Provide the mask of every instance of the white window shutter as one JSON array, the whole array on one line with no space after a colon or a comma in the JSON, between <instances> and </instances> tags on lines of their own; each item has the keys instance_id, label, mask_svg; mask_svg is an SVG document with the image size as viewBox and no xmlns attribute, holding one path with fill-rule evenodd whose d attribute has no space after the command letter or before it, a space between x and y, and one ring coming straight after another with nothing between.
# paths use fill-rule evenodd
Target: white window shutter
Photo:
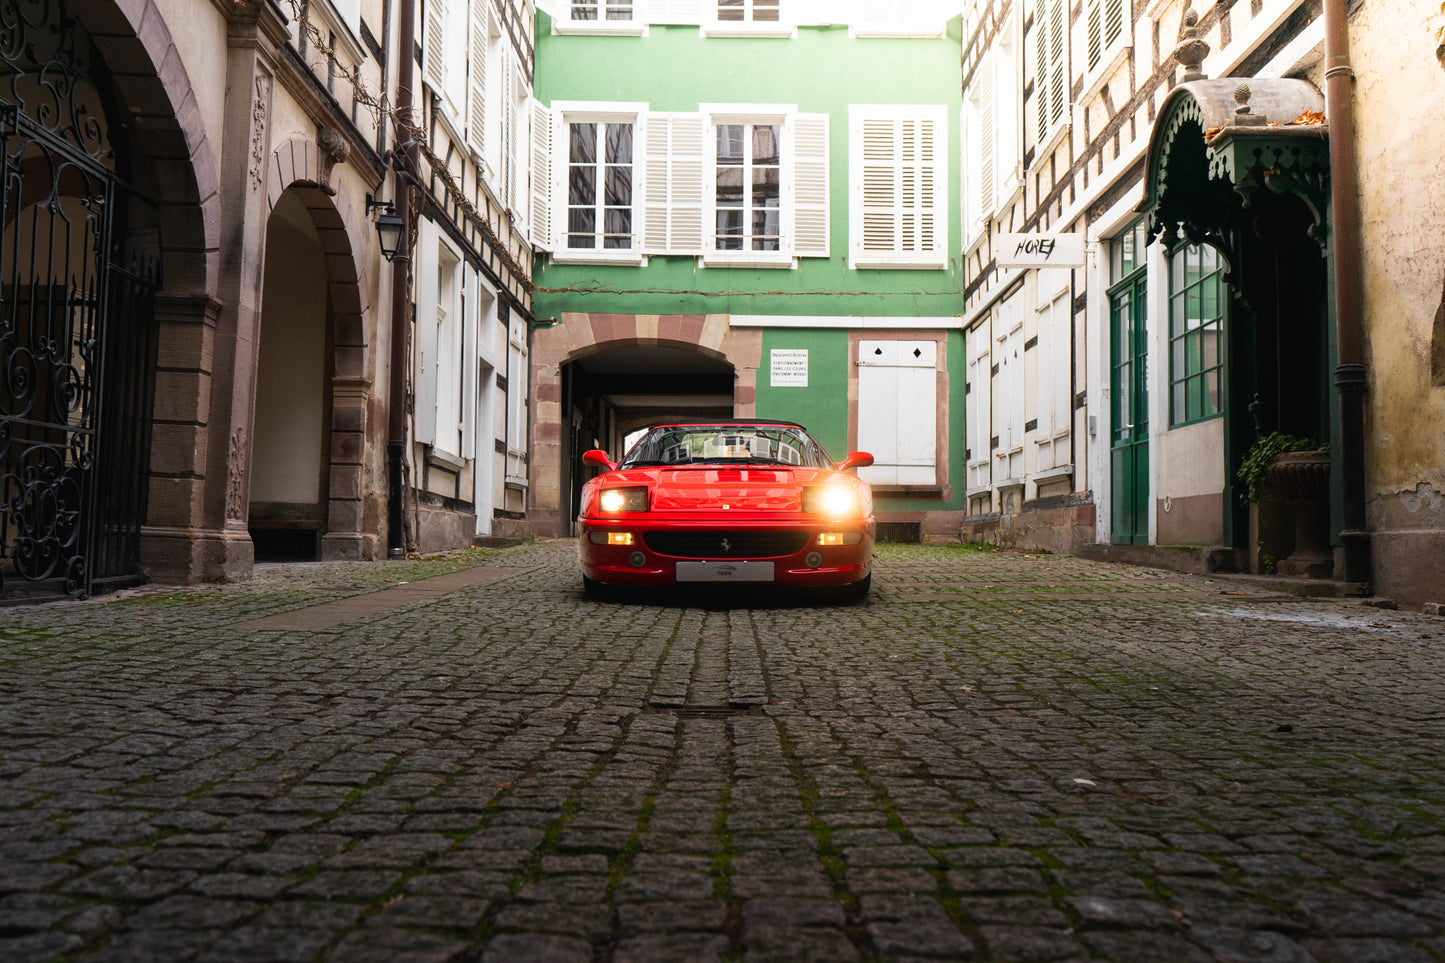
<instances>
[{"instance_id":1,"label":"white window shutter","mask_svg":"<svg viewBox=\"0 0 1445 963\"><path fill-rule=\"evenodd\" d=\"M436 320L439 305L438 278L438 230L432 221L424 218L418 221L416 245L416 323L414 423L415 441L425 444L434 444L436 439L437 360Z\"/></svg>"},{"instance_id":2,"label":"white window shutter","mask_svg":"<svg viewBox=\"0 0 1445 963\"><path fill-rule=\"evenodd\" d=\"M667 224L668 220L669 170L671 115L651 112L643 118L642 147L642 181L640 193L641 207L639 214L641 246L642 252L648 254L668 254Z\"/></svg>"},{"instance_id":3,"label":"white window shutter","mask_svg":"<svg viewBox=\"0 0 1445 963\"><path fill-rule=\"evenodd\" d=\"M508 210L515 212L517 195L517 170L520 159L520 148L517 137L517 118L515 73L510 53L505 60L503 94L503 112L505 129L503 201Z\"/></svg>"},{"instance_id":4,"label":"white window shutter","mask_svg":"<svg viewBox=\"0 0 1445 963\"><path fill-rule=\"evenodd\" d=\"M469 25L470 37L468 66L469 70L467 136L470 146L480 156L484 156L486 131L485 111L487 78L487 52L489 33L488 12L491 0L471 0L471 15Z\"/></svg>"},{"instance_id":5,"label":"white window shutter","mask_svg":"<svg viewBox=\"0 0 1445 963\"><path fill-rule=\"evenodd\" d=\"M703 252L703 180L705 128L701 115L685 113L649 113L644 117L641 223L642 253L693 255Z\"/></svg>"},{"instance_id":6,"label":"white window shutter","mask_svg":"<svg viewBox=\"0 0 1445 963\"><path fill-rule=\"evenodd\" d=\"M936 468L936 342L930 341L859 341L858 371L859 448L874 454L875 466L860 470L859 476L874 484L933 485L937 481Z\"/></svg>"},{"instance_id":7,"label":"white window shutter","mask_svg":"<svg viewBox=\"0 0 1445 963\"><path fill-rule=\"evenodd\" d=\"M802 257L829 257L829 117L825 114L799 114L792 117L793 145L792 179L793 183L791 210L792 229L788 233L792 240L793 254Z\"/></svg>"},{"instance_id":8,"label":"white window shutter","mask_svg":"<svg viewBox=\"0 0 1445 963\"><path fill-rule=\"evenodd\" d=\"M991 53L986 57L979 70L978 93L979 142L978 147L978 194L979 212L981 219L990 217L996 205L995 189L997 181L995 165L996 105L994 76L995 60Z\"/></svg>"},{"instance_id":9,"label":"white window shutter","mask_svg":"<svg viewBox=\"0 0 1445 963\"><path fill-rule=\"evenodd\" d=\"M446 70L445 43L445 31L447 20L447 8L448 0L426 0L425 6L424 41L424 77L437 92L445 91Z\"/></svg>"},{"instance_id":10,"label":"white window shutter","mask_svg":"<svg viewBox=\"0 0 1445 963\"><path fill-rule=\"evenodd\" d=\"M898 162L895 123L891 118L867 117L861 125L861 146L862 177L855 180L855 204L862 213L862 229L859 241L863 252L892 253L899 243L897 227L900 201L896 173Z\"/></svg>"},{"instance_id":11,"label":"white window shutter","mask_svg":"<svg viewBox=\"0 0 1445 963\"><path fill-rule=\"evenodd\" d=\"M708 19L715 19L716 0L654 0L649 4L648 15L651 23L666 24L697 25L702 23L704 10L708 11L709 15Z\"/></svg>"},{"instance_id":12,"label":"white window shutter","mask_svg":"<svg viewBox=\"0 0 1445 963\"><path fill-rule=\"evenodd\" d=\"M480 309L483 302L478 272L470 263L463 262L463 304L461 370L461 458L468 460L476 458L477 379L479 334L481 327Z\"/></svg>"},{"instance_id":13,"label":"white window shutter","mask_svg":"<svg viewBox=\"0 0 1445 963\"><path fill-rule=\"evenodd\" d=\"M533 245L542 250L550 251L556 249L552 231L552 157L554 129L552 111L534 100L532 106L532 129L531 238Z\"/></svg>"}]
</instances>

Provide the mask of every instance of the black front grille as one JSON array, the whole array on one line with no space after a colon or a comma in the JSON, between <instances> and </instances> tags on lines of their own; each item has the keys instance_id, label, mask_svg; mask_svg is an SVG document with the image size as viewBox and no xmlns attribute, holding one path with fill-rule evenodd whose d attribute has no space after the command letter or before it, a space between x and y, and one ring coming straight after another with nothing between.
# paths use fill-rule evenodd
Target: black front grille
<instances>
[{"instance_id":1,"label":"black front grille","mask_svg":"<svg viewBox=\"0 0 1445 963\"><path fill-rule=\"evenodd\" d=\"M808 533L799 531L723 532L695 531L650 532L644 536L647 547L658 554L678 557L711 559L734 558L760 558L777 557L795 554L805 546L809 538Z\"/></svg>"}]
</instances>

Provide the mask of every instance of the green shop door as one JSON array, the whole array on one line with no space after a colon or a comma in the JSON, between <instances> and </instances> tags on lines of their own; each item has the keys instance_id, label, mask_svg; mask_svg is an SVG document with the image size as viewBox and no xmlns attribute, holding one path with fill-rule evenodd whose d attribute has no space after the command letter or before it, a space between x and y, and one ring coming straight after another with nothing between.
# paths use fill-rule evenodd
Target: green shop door
<instances>
[{"instance_id":1,"label":"green shop door","mask_svg":"<svg viewBox=\"0 0 1445 963\"><path fill-rule=\"evenodd\" d=\"M1147 348L1145 325L1146 281L1143 270L1110 290L1111 336L1111 540L1113 544L1148 544L1149 470Z\"/></svg>"}]
</instances>

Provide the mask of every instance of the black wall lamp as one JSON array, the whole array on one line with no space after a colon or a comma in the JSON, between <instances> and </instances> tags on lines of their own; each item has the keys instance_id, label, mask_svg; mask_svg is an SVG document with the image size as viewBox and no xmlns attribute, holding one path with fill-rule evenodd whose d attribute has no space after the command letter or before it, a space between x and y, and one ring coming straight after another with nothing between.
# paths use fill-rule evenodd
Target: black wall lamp
<instances>
[{"instance_id":1,"label":"black wall lamp","mask_svg":"<svg viewBox=\"0 0 1445 963\"><path fill-rule=\"evenodd\" d=\"M405 225L401 217L395 213L395 206L393 202L377 200L369 193L366 197L365 213L370 218L376 210L381 212L374 217L382 255L386 261L391 262L397 254Z\"/></svg>"}]
</instances>

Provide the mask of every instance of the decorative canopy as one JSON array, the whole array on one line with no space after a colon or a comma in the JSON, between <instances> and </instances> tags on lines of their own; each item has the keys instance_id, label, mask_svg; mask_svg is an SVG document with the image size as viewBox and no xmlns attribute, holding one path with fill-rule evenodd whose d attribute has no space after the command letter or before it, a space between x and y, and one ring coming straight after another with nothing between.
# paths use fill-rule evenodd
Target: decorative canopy
<instances>
[{"instance_id":1,"label":"decorative canopy","mask_svg":"<svg viewBox=\"0 0 1445 963\"><path fill-rule=\"evenodd\" d=\"M1262 187L1278 193L1294 193L1305 202L1315 220L1310 235L1325 244L1325 209L1328 197L1329 154L1323 95L1308 81L1277 78L1195 80L1181 84L1167 95L1152 131L1146 159L1146 190L1138 211L1151 214L1151 235L1161 234L1170 245L1181 231L1192 238L1212 233L1220 226L1220 189L1233 190L1247 211L1254 193Z\"/></svg>"}]
</instances>

